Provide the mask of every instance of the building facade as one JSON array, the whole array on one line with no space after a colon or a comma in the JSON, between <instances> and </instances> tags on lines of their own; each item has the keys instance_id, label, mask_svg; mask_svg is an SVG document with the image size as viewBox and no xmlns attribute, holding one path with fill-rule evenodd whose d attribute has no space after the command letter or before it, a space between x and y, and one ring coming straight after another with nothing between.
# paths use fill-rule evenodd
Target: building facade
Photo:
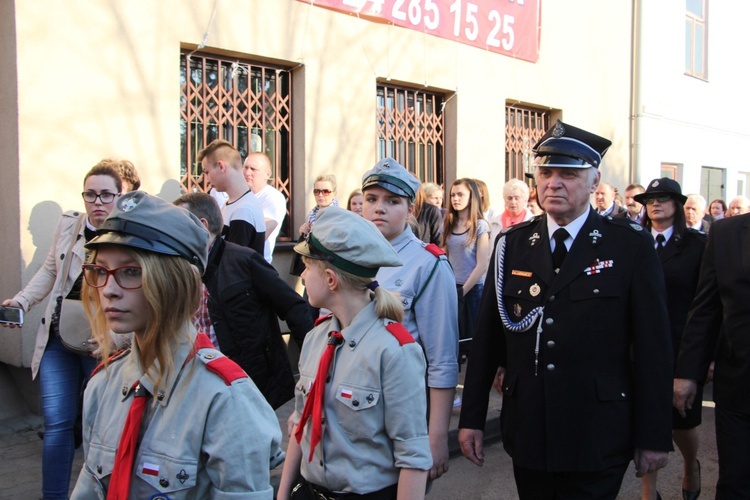
<instances>
[{"instance_id":1,"label":"building facade","mask_svg":"<svg viewBox=\"0 0 750 500\"><path fill-rule=\"evenodd\" d=\"M4 152L0 188L5 232L0 293L9 298L38 270L50 246L54 225L63 210L84 208L80 195L83 175L102 158L127 158L138 168L144 190L172 199L182 190L207 189L194 155L212 138L232 140L242 152L265 151L274 162L274 184L288 197L288 216L273 260L281 275L287 276L291 244L314 201L312 186L317 175L336 174L339 199L343 204L365 171L384 155L395 156L421 178L447 186L458 177L476 177L488 183L493 207L501 208L503 182L529 170L530 148L547 126L559 118L613 140L602 167L603 178L622 189L632 181L644 183L667 172L682 182L687 193L715 189L719 177L725 199L748 187L749 163L734 148L750 145L746 101L741 100L742 68L731 59L733 35L750 10L742 0L706 4L707 0L661 2L576 0L436 0L334 1L266 0L135 0L51 2L42 9L30 0L2 0L0 8L0 146ZM27 372L42 306L35 307L22 330L0 329L0 398L19 390L32 408L36 394ZM490 49L535 41L531 59ZM380 17L364 15L375 7L386 10ZM435 36L439 27L449 36Z\"/></svg>"}]
</instances>

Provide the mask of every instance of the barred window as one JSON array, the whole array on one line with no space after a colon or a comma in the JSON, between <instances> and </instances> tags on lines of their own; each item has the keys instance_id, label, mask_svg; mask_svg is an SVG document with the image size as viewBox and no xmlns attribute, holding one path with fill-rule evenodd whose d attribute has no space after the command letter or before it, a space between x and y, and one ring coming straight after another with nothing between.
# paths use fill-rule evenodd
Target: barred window
<instances>
[{"instance_id":1,"label":"barred window","mask_svg":"<svg viewBox=\"0 0 750 500\"><path fill-rule=\"evenodd\" d=\"M514 179L527 180L524 175L533 171L533 159L532 148L543 135L549 127L550 115L549 111L529 107L506 104L506 155L505 176L506 180Z\"/></svg>"},{"instance_id":2,"label":"barred window","mask_svg":"<svg viewBox=\"0 0 750 500\"><path fill-rule=\"evenodd\" d=\"M706 62L707 55L706 46L706 16L707 0L686 0L685 65L685 74L703 79L707 79Z\"/></svg>"},{"instance_id":3,"label":"barred window","mask_svg":"<svg viewBox=\"0 0 750 500\"><path fill-rule=\"evenodd\" d=\"M443 110L444 95L390 85L378 84L377 89L377 126L378 158L393 157L423 182L432 182L442 185L445 179L444 156L444 133Z\"/></svg>"},{"instance_id":4,"label":"barred window","mask_svg":"<svg viewBox=\"0 0 750 500\"><path fill-rule=\"evenodd\" d=\"M182 187L188 192L208 192L212 186L203 176L201 166L197 159L198 152L214 139L225 139L236 147L244 160L250 152L261 151L268 155L271 162L273 186L284 194L287 201L287 216L282 224L278 241L291 241L291 226L292 168L291 141L291 71L283 67L184 50L180 54L181 115L180 128L181 165L180 176Z\"/></svg>"}]
</instances>

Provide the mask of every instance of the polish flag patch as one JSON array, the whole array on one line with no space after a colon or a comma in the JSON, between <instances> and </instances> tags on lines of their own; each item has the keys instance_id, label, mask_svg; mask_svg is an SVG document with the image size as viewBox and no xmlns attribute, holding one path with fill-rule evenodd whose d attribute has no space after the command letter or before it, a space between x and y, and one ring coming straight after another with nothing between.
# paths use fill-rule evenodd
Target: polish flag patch
<instances>
[{"instance_id":1,"label":"polish flag patch","mask_svg":"<svg viewBox=\"0 0 750 500\"><path fill-rule=\"evenodd\" d=\"M351 399L352 397L352 391L346 389L342 389L340 396L344 398Z\"/></svg>"},{"instance_id":2,"label":"polish flag patch","mask_svg":"<svg viewBox=\"0 0 750 500\"><path fill-rule=\"evenodd\" d=\"M144 462L142 469L142 474L157 476L159 475L159 465Z\"/></svg>"}]
</instances>

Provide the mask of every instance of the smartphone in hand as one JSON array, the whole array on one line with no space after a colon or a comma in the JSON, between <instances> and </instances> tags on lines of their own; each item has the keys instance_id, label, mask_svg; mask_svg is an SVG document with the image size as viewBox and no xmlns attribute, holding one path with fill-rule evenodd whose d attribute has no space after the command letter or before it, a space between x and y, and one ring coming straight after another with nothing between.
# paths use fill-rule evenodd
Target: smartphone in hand
<instances>
[{"instance_id":1,"label":"smartphone in hand","mask_svg":"<svg viewBox=\"0 0 750 500\"><path fill-rule=\"evenodd\" d=\"M15 307L5 306L0 306L0 324L19 326L22 326L24 320L23 313L23 309Z\"/></svg>"}]
</instances>

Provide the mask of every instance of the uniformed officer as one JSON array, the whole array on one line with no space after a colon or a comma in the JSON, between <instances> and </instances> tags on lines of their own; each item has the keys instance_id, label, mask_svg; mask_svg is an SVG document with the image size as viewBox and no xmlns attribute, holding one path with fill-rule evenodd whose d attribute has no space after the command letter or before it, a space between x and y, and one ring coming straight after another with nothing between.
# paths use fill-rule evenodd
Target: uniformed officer
<instances>
[{"instance_id":1,"label":"uniformed officer","mask_svg":"<svg viewBox=\"0 0 750 500\"><path fill-rule=\"evenodd\" d=\"M458 382L458 313L454 274L444 252L434 244L426 244L415 236L407 223L407 217L412 213L414 200L421 182L391 157L380 161L363 175L362 191L364 195L363 216L375 224L404 262L404 266L395 268L382 268L376 277L383 287L399 294L406 310L404 324L424 350L427 362L427 385L429 389L429 431L433 463L429 479L435 479L448 470L448 433L455 389Z\"/></svg>"},{"instance_id":2,"label":"uniformed officer","mask_svg":"<svg viewBox=\"0 0 750 500\"><path fill-rule=\"evenodd\" d=\"M191 322L200 294L200 274L206 266L207 232L192 213L137 190L122 197L86 248L92 251L91 261L83 266L85 285L81 294L92 317L94 334L105 354L111 350L110 329L119 335L134 332L132 349L113 355L92 377L85 392L83 433L85 462L72 496L76 499L211 498L235 496L272 499L269 464L284 457L279 447L281 435L276 415L248 376L236 364L215 350L205 334L197 334ZM248 422L233 426L230 433L226 428L227 422Z\"/></svg>"},{"instance_id":3,"label":"uniformed officer","mask_svg":"<svg viewBox=\"0 0 750 500\"><path fill-rule=\"evenodd\" d=\"M520 499L582 498L615 499L629 461L633 458L638 476L665 466L671 448L671 400L672 354L663 277L651 237L642 227L623 218L601 217L591 208L589 200L600 180L599 166L610 141L558 121L535 146L535 176L539 199L547 214L507 229L497 240L482 301L465 381L459 438L464 455L476 464L483 464L483 430L488 404L488 394L498 368L504 396L501 420L504 447L512 459Z\"/></svg>"},{"instance_id":4,"label":"uniformed officer","mask_svg":"<svg viewBox=\"0 0 750 500\"><path fill-rule=\"evenodd\" d=\"M374 225L353 212L337 207L328 207L322 210L307 239L295 246L295 251L302 255L305 266L302 276L305 280L311 305L329 310L333 314L319 319L315 328L306 336L301 353L294 416L295 429L290 440L277 498L323 498L355 498L361 494L372 500L400 498L419 499L424 497L427 473L432 463L425 419L409 417L425 414L424 354L407 330L399 322L403 316L403 308L397 297L378 285L374 279L379 268L403 265L400 258Z\"/></svg>"}]
</instances>

